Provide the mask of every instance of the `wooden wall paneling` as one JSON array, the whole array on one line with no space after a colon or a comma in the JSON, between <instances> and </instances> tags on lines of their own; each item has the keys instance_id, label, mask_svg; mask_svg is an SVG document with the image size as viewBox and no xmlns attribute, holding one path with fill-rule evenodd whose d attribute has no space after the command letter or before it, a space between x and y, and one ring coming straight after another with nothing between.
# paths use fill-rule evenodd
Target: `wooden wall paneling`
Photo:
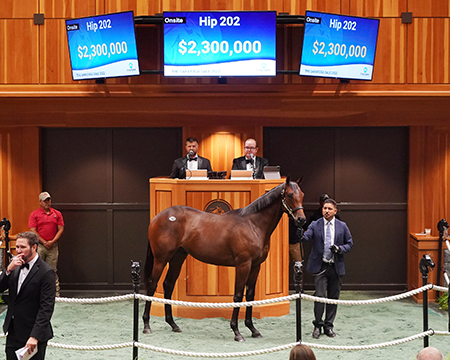
<instances>
[{"instance_id":1,"label":"wooden wall paneling","mask_svg":"<svg viewBox=\"0 0 450 360\"><path fill-rule=\"evenodd\" d=\"M408 0L408 11L413 13L413 17L446 17L450 16L450 0L430 0L426 1L418 0Z\"/></svg>"},{"instance_id":2,"label":"wooden wall paneling","mask_svg":"<svg viewBox=\"0 0 450 360\"><path fill-rule=\"evenodd\" d=\"M408 74L407 79L407 83L447 84L450 82L449 71L450 31L450 18L433 18L413 18L413 24L408 26L408 42L407 46L408 50L407 61Z\"/></svg>"},{"instance_id":3,"label":"wooden wall paneling","mask_svg":"<svg viewBox=\"0 0 450 360\"><path fill-rule=\"evenodd\" d=\"M37 127L25 128L5 128L0 131L0 167L1 171L0 182L0 218L6 217L11 223L12 227L10 233L12 235L28 229L28 219L31 212L39 206L38 195L41 191L41 184L39 162L39 131Z\"/></svg>"},{"instance_id":4,"label":"wooden wall paneling","mask_svg":"<svg viewBox=\"0 0 450 360\"><path fill-rule=\"evenodd\" d=\"M407 11L407 0L349 0L350 4L350 10L349 14L354 16L371 17L400 17L402 12Z\"/></svg>"},{"instance_id":5,"label":"wooden wall paneling","mask_svg":"<svg viewBox=\"0 0 450 360\"><path fill-rule=\"evenodd\" d=\"M34 13L38 13L38 0L21 0L20 2L16 0L2 0L0 8L0 19L25 18L32 19Z\"/></svg>"},{"instance_id":6,"label":"wooden wall paneling","mask_svg":"<svg viewBox=\"0 0 450 360\"><path fill-rule=\"evenodd\" d=\"M40 27L39 36L40 40L39 44L40 48L40 54L39 58L40 64L40 84L72 84L79 83L72 80L71 66L64 19L46 19L44 25ZM84 81L81 83L92 83L95 81L91 80L89 81Z\"/></svg>"},{"instance_id":7,"label":"wooden wall paneling","mask_svg":"<svg viewBox=\"0 0 450 360\"><path fill-rule=\"evenodd\" d=\"M133 10L135 16L154 15L163 11L161 5L161 1L135 0L105 0L105 12L109 13Z\"/></svg>"},{"instance_id":8,"label":"wooden wall paneling","mask_svg":"<svg viewBox=\"0 0 450 360\"><path fill-rule=\"evenodd\" d=\"M311 10L327 12L332 13L341 13L341 1L333 1L311 0L284 0L284 12L288 12L292 15L304 15L307 10Z\"/></svg>"},{"instance_id":9,"label":"wooden wall paneling","mask_svg":"<svg viewBox=\"0 0 450 360\"><path fill-rule=\"evenodd\" d=\"M65 19L91 16L104 13L103 0L40 0L40 4L39 7L40 13L44 13L45 19L50 19L63 18Z\"/></svg>"},{"instance_id":10,"label":"wooden wall paneling","mask_svg":"<svg viewBox=\"0 0 450 360\"><path fill-rule=\"evenodd\" d=\"M15 84L39 84L39 67L38 44L38 26L34 25L32 19L8 19L6 20L0 20L0 51L0 63L3 69L0 73L0 80L2 83Z\"/></svg>"},{"instance_id":11,"label":"wooden wall paneling","mask_svg":"<svg viewBox=\"0 0 450 360\"><path fill-rule=\"evenodd\" d=\"M380 22L377 46L375 58L373 78L372 83L405 83L406 79L406 73L407 69L406 64L407 42L406 38L407 28L408 25L401 23L401 19L397 18L391 18L387 19L381 18Z\"/></svg>"}]
</instances>

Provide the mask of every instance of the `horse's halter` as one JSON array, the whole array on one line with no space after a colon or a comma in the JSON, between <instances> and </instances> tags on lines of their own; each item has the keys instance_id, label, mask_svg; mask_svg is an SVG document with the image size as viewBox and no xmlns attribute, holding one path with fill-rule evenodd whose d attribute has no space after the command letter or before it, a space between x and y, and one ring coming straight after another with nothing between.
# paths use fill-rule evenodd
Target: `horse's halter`
<instances>
[{"instance_id":1,"label":"horse's halter","mask_svg":"<svg viewBox=\"0 0 450 360\"><path fill-rule=\"evenodd\" d=\"M284 188L281 192L281 198L282 204L286 213L288 214L291 219L295 221L296 220L295 217L294 213L299 210L304 208L302 207L304 206L295 207L297 208L292 209L286 201L285 196L285 190Z\"/></svg>"}]
</instances>

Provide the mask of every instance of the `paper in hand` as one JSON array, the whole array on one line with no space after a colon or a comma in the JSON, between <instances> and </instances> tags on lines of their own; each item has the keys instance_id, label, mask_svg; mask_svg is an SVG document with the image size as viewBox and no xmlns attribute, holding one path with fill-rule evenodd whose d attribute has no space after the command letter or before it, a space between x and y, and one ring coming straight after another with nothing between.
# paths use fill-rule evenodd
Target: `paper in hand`
<instances>
[{"instance_id":1,"label":"paper in hand","mask_svg":"<svg viewBox=\"0 0 450 360\"><path fill-rule=\"evenodd\" d=\"M28 347L24 347L20 349L16 350L16 355L18 360L26 360L30 359L37 353L38 349L37 344L34 350L30 355L28 352Z\"/></svg>"}]
</instances>

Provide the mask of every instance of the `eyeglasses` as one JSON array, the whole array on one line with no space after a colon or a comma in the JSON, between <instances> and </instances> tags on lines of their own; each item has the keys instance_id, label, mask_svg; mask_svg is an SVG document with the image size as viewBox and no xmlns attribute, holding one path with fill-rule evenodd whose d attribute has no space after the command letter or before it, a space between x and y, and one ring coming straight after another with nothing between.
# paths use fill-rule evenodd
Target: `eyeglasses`
<instances>
[{"instance_id":1,"label":"eyeglasses","mask_svg":"<svg viewBox=\"0 0 450 360\"><path fill-rule=\"evenodd\" d=\"M245 150L254 150L257 148L253 147L244 147Z\"/></svg>"}]
</instances>

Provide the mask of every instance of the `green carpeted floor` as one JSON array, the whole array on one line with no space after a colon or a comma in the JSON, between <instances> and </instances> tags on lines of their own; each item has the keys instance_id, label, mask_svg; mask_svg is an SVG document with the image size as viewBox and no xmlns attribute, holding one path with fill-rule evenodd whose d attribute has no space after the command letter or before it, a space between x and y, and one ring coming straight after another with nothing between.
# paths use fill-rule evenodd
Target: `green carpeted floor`
<instances>
[{"instance_id":1,"label":"green carpeted floor","mask_svg":"<svg viewBox=\"0 0 450 360\"><path fill-rule=\"evenodd\" d=\"M241 332L246 339L244 343L238 343L233 340L233 334L229 326L229 319L218 318L197 320L187 319L175 319L183 333L172 333L163 318L151 317L152 335L142 335L143 324L140 320L139 342L167 349L206 353L221 353L244 352L271 348L296 342L296 330L295 301L292 301L290 315L260 319L255 319L255 325L264 338L253 339L241 320L239 324ZM302 339L305 343L323 345L356 346L385 343L408 337L423 332L423 307L410 299L371 305L339 305L335 326L336 338L330 339L323 335L318 340L312 339L313 302L302 300ZM122 301L114 303L86 305L57 303L52 321L55 335L53 342L70 345L102 345L132 342L133 301ZM331 359L382 359L413 360L423 346L423 338L399 345L379 349L358 351L327 350L313 348L318 360ZM110 359L132 359L132 348L97 351L84 351L66 350L49 347L47 353L47 359L87 359L91 360ZM429 328L440 331L448 331L448 314L431 305L429 311ZM380 293L345 291L341 294L341 300L350 300L379 299L388 295ZM184 360L189 357L159 353L148 350L139 349L138 359ZM450 336L442 336L434 335L429 338L430 345L439 348L447 358L450 357ZM289 349L273 353L246 357L252 360L287 360L289 356ZM141 301L139 315L142 315L144 303ZM0 346L4 346L5 339L1 338ZM1 323L4 318L4 312L0 318Z\"/></svg>"}]
</instances>

